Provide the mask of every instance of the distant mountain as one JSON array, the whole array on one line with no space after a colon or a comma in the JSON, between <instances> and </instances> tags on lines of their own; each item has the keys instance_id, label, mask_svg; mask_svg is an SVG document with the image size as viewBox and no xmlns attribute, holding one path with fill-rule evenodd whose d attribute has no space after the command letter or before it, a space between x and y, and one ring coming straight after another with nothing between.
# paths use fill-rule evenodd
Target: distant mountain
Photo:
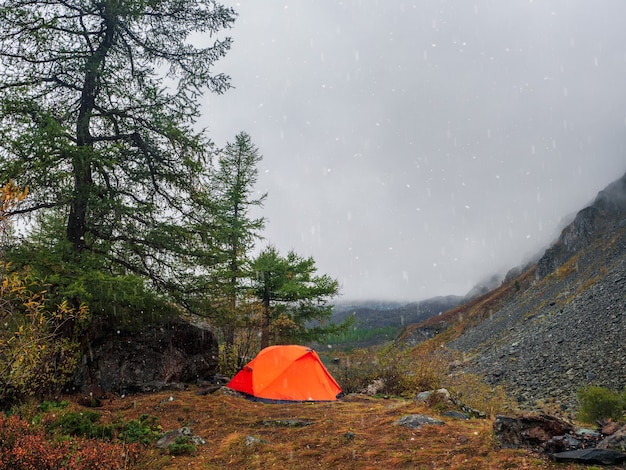
<instances>
[{"instance_id":1,"label":"distant mountain","mask_svg":"<svg viewBox=\"0 0 626 470\"><path fill-rule=\"evenodd\" d=\"M360 327L369 329L391 327L401 328L408 325L420 322L449 310L463 302L465 298L461 296L438 297L416 302L406 303L375 301L369 301L335 304L332 320L338 323L351 316L355 318L356 324Z\"/></svg>"},{"instance_id":2,"label":"distant mountain","mask_svg":"<svg viewBox=\"0 0 626 470\"><path fill-rule=\"evenodd\" d=\"M408 327L402 339L412 345L436 335L451 348L458 350L463 360L457 372L467 371L482 374L490 383L506 385L526 409L540 409L558 404L565 413L576 409L576 390L588 384L595 384L622 391L626 385L626 174L598 194L593 203L579 212L571 223L564 228L559 238L536 262L511 270L501 285L444 313Z\"/></svg>"},{"instance_id":3,"label":"distant mountain","mask_svg":"<svg viewBox=\"0 0 626 470\"><path fill-rule=\"evenodd\" d=\"M408 303L384 301L365 301L339 302L334 305L332 320L338 324L351 316L355 318L357 325L363 328L381 328L392 327L400 329L412 324L419 323L442 314L460 305L468 302L492 290L504 282L500 275L492 275L479 282L465 296L439 296L423 300Z\"/></svg>"}]
</instances>

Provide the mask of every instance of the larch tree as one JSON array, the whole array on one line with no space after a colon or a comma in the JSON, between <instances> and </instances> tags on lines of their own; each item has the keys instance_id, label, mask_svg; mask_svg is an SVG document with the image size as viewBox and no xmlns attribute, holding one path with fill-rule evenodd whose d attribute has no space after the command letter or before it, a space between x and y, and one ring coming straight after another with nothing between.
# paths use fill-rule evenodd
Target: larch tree
<instances>
[{"instance_id":1,"label":"larch tree","mask_svg":"<svg viewBox=\"0 0 626 470\"><path fill-rule=\"evenodd\" d=\"M327 334L338 331L344 325L335 325L329 322L333 308L329 301L339 294L339 283L328 275L316 275L317 269L313 257L304 258L291 251L283 257L274 246L268 246L255 259L252 266L254 276L252 280L252 289L256 298L262 303L263 317L261 331L261 348L267 347L271 343L281 343L294 341L318 339Z\"/></svg>"},{"instance_id":2,"label":"larch tree","mask_svg":"<svg viewBox=\"0 0 626 470\"><path fill-rule=\"evenodd\" d=\"M262 159L259 150L254 144L249 134L241 132L217 154L218 159L211 181L211 186L202 194L207 198L203 201L206 211L204 224L197 231L206 235L207 253L206 263L207 283L199 291L200 297L209 310L208 315L222 331L226 347L232 347L235 340L235 331L249 310L247 295L250 273L251 253L256 241L261 238L260 234L265 222L263 217L254 217L251 211L262 206L267 194L255 194L255 186L258 176L258 165Z\"/></svg>"},{"instance_id":3,"label":"larch tree","mask_svg":"<svg viewBox=\"0 0 626 470\"><path fill-rule=\"evenodd\" d=\"M0 7L0 181L12 181L31 190L28 200L12 213L32 214L50 210L64 218L64 234L70 256L76 257L86 252L100 257L112 271L148 276L158 287L174 287L181 257L194 255L198 236L192 229L197 219L194 195L202 186L211 156L211 144L203 133L193 129L200 111L198 99L204 91L220 93L229 88L229 77L213 72L213 64L230 49L230 39L219 34L233 25L235 12L212 0L3 0ZM212 42L206 47L193 46L197 32Z\"/></svg>"}]
</instances>

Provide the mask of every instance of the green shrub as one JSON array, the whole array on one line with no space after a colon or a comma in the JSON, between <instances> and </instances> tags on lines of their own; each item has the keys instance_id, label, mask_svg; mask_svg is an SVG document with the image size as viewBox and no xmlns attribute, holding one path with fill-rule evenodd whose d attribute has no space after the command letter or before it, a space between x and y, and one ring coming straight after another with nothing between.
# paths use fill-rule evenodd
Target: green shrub
<instances>
[{"instance_id":1,"label":"green shrub","mask_svg":"<svg viewBox=\"0 0 626 470\"><path fill-rule=\"evenodd\" d=\"M378 356L378 376L384 381L384 394L412 397L418 392L440 388L443 380L447 375L450 359L449 354L446 350L432 347L427 344L423 343L413 348L404 348L395 344L391 344L380 349Z\"/></svg>"},{"instance_id":2,"label":"green shrub","mask_svg":"<svg viewBox=\"0 0 626 470\"><path fill-rule=\"evenodd\" d=\"M100 413L89 410L82 412L69 412L61 415L57 421L50 424L49 426L62 435L76 436L90 438L100 438L113 439L113 426L99 423L100 417Z\"/></svg>"},{"instance_id":3,"label":"green shrub","mask_svg":"<svg viewBox=\"0 0 626 470\"><path fill-rule=\"evenodd\" d=\"M168 450L171 455L183 455L190 454L196 451L196 447L192 444L187 436L181 436L176 438L174 442L168 446Z\"/></svg>"},{"instance_id":4,"label":"green shrub","mask_svg":"<svg viewBox=\"0 0 626 470\"><path fill-rule=\"evenodd\" d=\"M138 443L147 445L155 441L161 429L156 423L157 419L156 417L143 414L137 419L124 423L120 423L119 439L127 443Z\"/></svg>"},{"instance_id":5,"label":"green shrub","mask_svg":"<svg viewBox=\"0 0 626 470\"><path fill-rule=\"evenodd\" d=\"M581 422L592 423L604 419L621 420L626 409L626 392L618 393L607 388L598 386L589 386L579 390L577 395L580 403L578 418Z\"/></svg>"},{"instance_id":6,"label":"green shrub","mask_svg":"<svg viewBox=\"0 0 626 470\"><path fill-rule=\"evenodd\" d=\"M60 402L45 400L39 404L38 407L42 412L46 413L46 412L62 410L69 406L69 400L61 400Z\"/></svg>"},{"instance_id":7,"label":"green shrub","mask_svg":"<svg viewBox=\"0 0 626 470\"><path fill-rule=\"evenodd\" d=\"M160 430L156 423L157 418L144 414L137 419L132 420L125 422L121 420L115 421L109 424L100 423L100 413L89 410L80 413L70 412L60 415L58 420L53 422L48 425L49 430L54 431L58 434L69 436L112 440L116 439L128 443L138 443L146 445L156 440Z\"/></svg>"}]
</instances>

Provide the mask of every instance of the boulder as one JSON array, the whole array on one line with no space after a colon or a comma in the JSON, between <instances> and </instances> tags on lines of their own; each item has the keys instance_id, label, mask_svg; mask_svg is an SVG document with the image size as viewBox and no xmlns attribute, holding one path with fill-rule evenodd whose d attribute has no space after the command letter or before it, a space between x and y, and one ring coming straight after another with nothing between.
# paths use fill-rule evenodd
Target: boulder
<instances>
[{"instance_id":1,"label":"boulder","mask_svg":"<svg viewBox=\"0 0 626 470\"><path fill-rule=\"evenodd\" d=\"M139 392L157 391L174 384L198 382L214 375L216 370L218 354L218 346L214 335L208 328L192 324L180 318L171 320L164 324L147 326L136 332L112 331L100 333L99 337L86 346L82 362L73 380L74 391L88 393L93 390L123 394Z\"/></svg>"},{"instance_id":2,"label":"boulder","mask_svg":"<svg viewBox=\"0 0 626 470\"><path fill-rule=\"evenodd\" d=\"M620 451L626 451L626 425L620 429L614 432L610 435L603 439L597 446L598 448L605 449Z\"/></svg>"},{"instance_id":3,"label":"boulder","mask_svg":"<svg viewBox=\"0 0 626 470\"><path fill-rule=\"evenodd\" d=\"M385 387L385 382L381 379L376 379L365 388L362 392L363 393L369 396L374 396L379 394L383 391Z\"/></svg>"},{"instance_id":4,"label":"boulder","mask_svg":"<svg viewBox=\"0 0 626 470\"><path fill-rule=\"evenodd\" d=\"M443 388L442 389L419 392L414 398L414 402L426 404L428 405L432 403L443 403L452 406L455 404L450 393L447 389Z\"/></svg>"},{"instance_id":5,"label":"boulder","mask_svg":"<svg viewBox=\"0 0 626 470\"><path fill-rule=\"evenodd\" d=\"M626 426L606 437L602 434L591 429L577 428L558 418L547 415L525 415L518 417L511 417L497 416L494 425L494 434L502 447L516 448L523 447L547 453L557 462L570 462L588 465L594 464L609 465L615 465L626 462ZM613 427L604 426L605 429L613 431Z\"/></svg>"},{"instance_id":6,"label":"boulder","mask_svg":"<svg viewBox=\"0 0 626 470\"><path fill-rule=\"evenodd\" d=\"M545 448L546 443L556 436L562 436L570 433L575 429L572 425L561 419L553 416L543 414L535 415L528 414L517 417L496 416L493 427L495 436L501 447L510 448L517 448L521 447L534 448Z\"/></svg>"}]
</instances>

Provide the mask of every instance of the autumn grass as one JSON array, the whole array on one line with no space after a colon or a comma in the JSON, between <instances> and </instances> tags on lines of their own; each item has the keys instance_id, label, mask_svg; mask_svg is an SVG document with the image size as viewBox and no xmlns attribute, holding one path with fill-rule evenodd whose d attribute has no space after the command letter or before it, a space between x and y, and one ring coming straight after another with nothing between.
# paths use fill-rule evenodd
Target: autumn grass
<instances>
[{"instance_id":1,"label":"autumn grass","mask_svg":"<svg viewBox=\"0 0 626 470\"><path fill-rule=\"evenodd\" d=\"M492 437L492 420L471 419L464 421L439 416L446 424L442 426L424 426L418 429L412 429L394 424L406 414L423 413L438 417L436 412L407 399L379 399L358 395L350 395L337 402L318 403L264 404L217 392L213 395L203 396L191 390L182 392L150 394L108 399L99 410L103 421L138 419L142 414L154 415L165 432L186 425L207 442L190 455L177 456L151 446L145 446L134 469L257 469L278 468L282 470L313 469L473 469L572 469L577 467L555 466L542 457L525 450L499 449ZM295 419L312 422L308 427L264 426L263 421L285 421ZM69 409L80 410L79 406L72 402Z\"/></svg>"},{"instance_id":2,"label":"autumn grass","mask_svg":"<svg viewBox=\"0 0 626 470\"><path fill-rule=\"evenodd\" d=\"M336 402L316 403L269 404L257 403L219 391L211 395L202 395L193 389L187 391L144 394L125 397L109 397L98 410L102 423L130 422L146 415L154 416L164 432L188 426L207 442L190 454L176 455L151 445L139 447L133 465L101 467L144 470L217 469L278 469L282 470L333 469L347 470L410 469L451 469L455 470L512 469L555 469L564 470L585 468L572 465L555 465L542 456L523 449L500 449L494 439L491 419L458 420L439 415L436 410L410 400L398 398L383 399L352 394ZM422 413L444 420L444 425L426 425L416 430L395 424L404 415ZM83 413L92 410L78 405L76 397L65 397L68 403L62 412ZM98 453L99 445L110 454L114 442L90 440L93 455ZM42 423L51 422L61 411L52 409L40 418ZM299 427L280 425L291 420L307 421L310 425ZM268 427L267 421L279 423Z\"/></svg>"}]
</instances>

